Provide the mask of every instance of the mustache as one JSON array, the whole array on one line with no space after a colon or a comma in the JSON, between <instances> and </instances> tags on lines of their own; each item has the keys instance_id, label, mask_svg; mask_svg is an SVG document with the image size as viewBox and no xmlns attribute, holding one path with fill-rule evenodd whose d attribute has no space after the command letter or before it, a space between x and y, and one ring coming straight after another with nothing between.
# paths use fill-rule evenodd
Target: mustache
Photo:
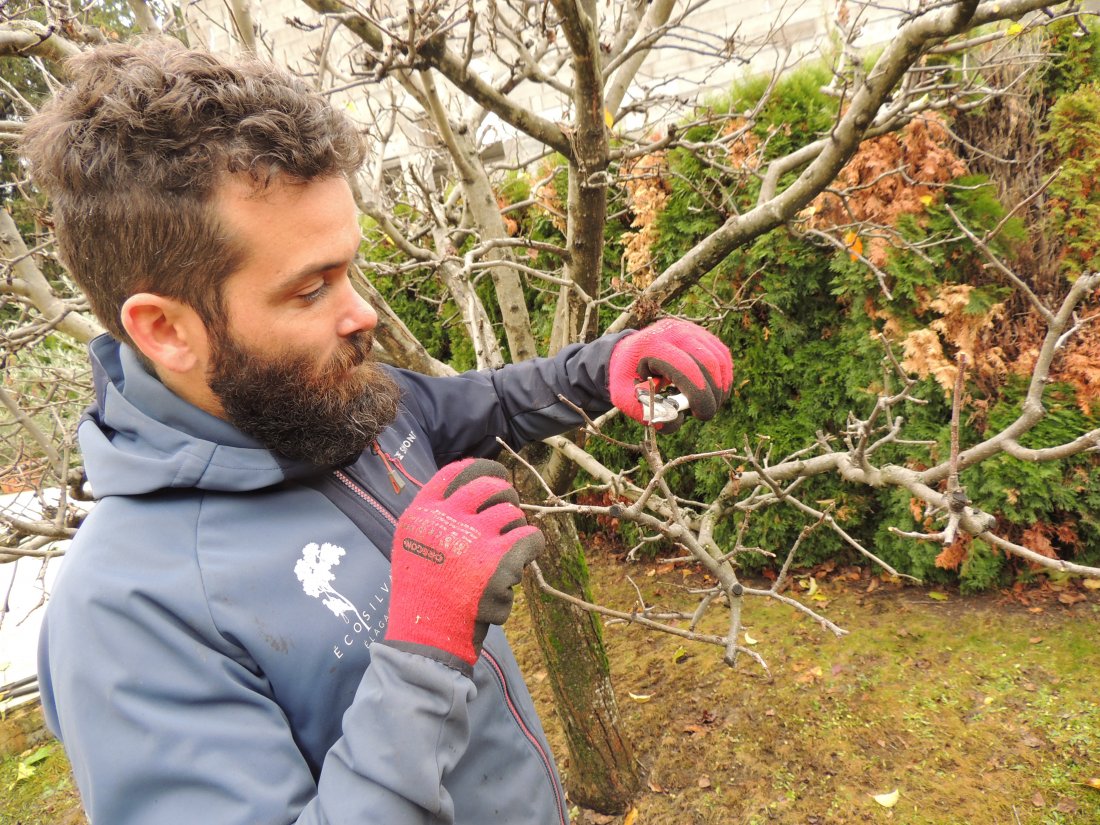
<instances>
[{"instance_id":1,"label":"mustache","mask_svg":"<svg viewBox=\"0 0 1100 825\"><path fill-rule=\"evenodd\" d=\"M330 364L330 369L336 373L343 373L355 368L370 360L375 336L370 331L358 331L345 339L343 343L334 355Z\"/></svg>"}]
</instances>

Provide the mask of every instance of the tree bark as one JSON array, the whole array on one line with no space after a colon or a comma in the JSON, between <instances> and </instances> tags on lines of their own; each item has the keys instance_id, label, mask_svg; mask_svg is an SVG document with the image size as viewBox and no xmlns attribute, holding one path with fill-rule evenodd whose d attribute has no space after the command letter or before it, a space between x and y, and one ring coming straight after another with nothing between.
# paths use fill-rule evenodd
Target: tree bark
<instances>
[{"instance_id":1,"label":"tree bark","mask_svg":"<svg viewBox=\"0 0 1100 825\"><path fill-rule=\"evenodd\" d=\"M453 128L451 121L439 98L431 71L425 71L420 74L428 109L452 160L466 197L466 204L481 241L505 240L507 235L491 183L479 158L471 124L461 124L459 129ZM498 266L489 271L495 287L512 361L518 362L530 359L538 354L518 272L514 267ZM507 261L512 255L501 249L492 249L485 258L491 261Z\"/></svg>"},{"instance_id":2,"label":"tree bark","mask_svg":"<svg viewBox=\"0 0 1100 825\"><path fill-rule=\"evenodd\" d=\"M600 624L594 616L542 592L528 572L524 585L570 754L570 767L565 782L571 799L588 808L608 814L623 813L642 782L631 746L623 731L615 699ZM607 208L607 170L610 152L604 112L596 4L590 0L576 4L555 0L564 32L571 45L575 116L569 159L569 184L566 246L569 251L563 275L591 299L599 298ZM539 564L548 583L557 589L591 602L587 567L572 515L560 515L541 522L548 546ZM571 342L592 340L598 333L597 313L575 290L563 286L550 340L551 354ZM549 481L556 492L566 491L577 471L572 468ZM544 498L544 488L529 483L523 491L526 501ZM552 464L545 455L536 463L544 472Z\"/></svg>"},{"instance_id":3,"label":"tree bark","mask_svg":"<svg viewBox=\"0 0 1100 825\"><path fill-rule=\"evenodd\" d=\"M625 737L610 678L609 664L602 637L602 629L596 615L577 608L543 592L528 569L523 584L537 639L545 659L557 712L564 728L570 761L563 777L570 801L605 814L623 814L641 784L630 741ZM547 538L547 549L537 561L549 585L591 601L588 571L573 517L565 515L542 518L538 524ZM532 483L530 478L520 484L525 500L530 500Z\"/></svg>"},{"instance_id":4,"label":"tree bark","mask_svg":"<svg viewBox=\"0 0 1100 825\"><path fill-rule=\"evenodd\" d=\"M135 21L142 32L149 34L161 34L161 29L147 3L146 0L128 0L128 4L135 17Z\"/></svg>"},{"instance_id":5,"label":"tree bark","mask_svg":"<svg viewBox=\"0 0 1100 825\"><path fill-rule=\"evenodd\" d=\"M599 295L607 210L607 170L610 157L609 141L606 124L595 3L586 3L584 8L560 0L556 3L572 53L575 120L571 139L566 246L569 251L564 273L566 279L580 286L584 294L595 300ZM595 312L580 297L575 290L563 286L551 339L551 351L555 352L569 343L592 340L598 332L598 319Z\"/></svg>"},{"instance_id":6,"label":"tree bark","mask_svg":"<svg viewBox=\"0 0 1100 825\"><path fill-rule=\"evenodd\" d=\"M249 0L230 0L229 7L237 34L242 45L253 54L257 54L256 29L253 19Z\"/></svg>"},{"instance_id":7,"label":"tree bark","mask_svg":"<svg viewBox=\"0 0 1100 825\"><path fill-rule=\"evenodd\" d=\"M0 25L0 56L37 56L59 63L70 57L80 53L79 47L54 31L36 22L23 20Z\"/></svg>"}]
</instances>

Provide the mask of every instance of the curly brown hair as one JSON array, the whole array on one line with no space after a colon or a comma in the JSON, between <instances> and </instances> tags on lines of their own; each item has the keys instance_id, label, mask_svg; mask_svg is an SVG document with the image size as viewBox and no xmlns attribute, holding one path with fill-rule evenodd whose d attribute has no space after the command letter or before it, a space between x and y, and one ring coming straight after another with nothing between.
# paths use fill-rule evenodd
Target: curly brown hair
<instances>
[{"instance_id":1,"label":"curly brown hair","mask_svg":"<svg viewBox=\"0 0 1100 825\"><path fill-rule=\"evenodd\" d=\"M94 313L114 337L128 341L119 316L122 304L134 293L151 292L179 300L194 308L210 328L224 331L226 315L221 297L223 281L242 264L242 252L222 224L213 205L217 188L227 175L248 174L260 190L277 177L298 182L355 173L365 157L362 141L352 122L299 79L253 57L231 62L211 53L185 47L171 38L157 37L100 47L71 58L66 65L71 82L27 122L21 145L35 182L50 195L61 259L87 295Z\"/></svg>"}]
</instances>

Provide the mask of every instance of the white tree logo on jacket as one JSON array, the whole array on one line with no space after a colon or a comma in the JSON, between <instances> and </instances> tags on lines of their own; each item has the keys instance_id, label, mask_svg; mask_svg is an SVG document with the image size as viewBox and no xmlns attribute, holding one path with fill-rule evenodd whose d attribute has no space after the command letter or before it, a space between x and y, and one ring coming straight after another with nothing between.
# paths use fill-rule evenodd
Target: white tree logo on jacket
<instances>
[{"instance_id":1,"label":"white tree logo on jacket","mask_svg":"<svg viewBox=\"0 0 1100 825\"><path fill-rule=\"evenodd\" d=\"M335 576L332 570L346 553L345 548L329 543L309 543L303 548L302 557L295 565L294 572L301 583L306 594L315 598L320 598L325 606L346 623L350 623L352 617L357 617L359 613L355 605L332 586Z\"/></svg>"}]
</instances>

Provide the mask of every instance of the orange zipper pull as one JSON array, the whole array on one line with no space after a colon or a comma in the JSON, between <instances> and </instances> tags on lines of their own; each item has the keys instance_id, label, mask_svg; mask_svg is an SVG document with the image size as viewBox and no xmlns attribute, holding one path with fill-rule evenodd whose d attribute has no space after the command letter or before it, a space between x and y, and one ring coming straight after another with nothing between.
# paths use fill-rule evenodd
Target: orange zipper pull
<instances>
[{"instance_id":1,"label":"orange zipper pull","mask_svg":"<svg viewBox=\"0 0 1100 825\"><path fill-rule=\"evenodd\" d=\"M395 493L400 493L405 485L405 481L394 469L387 455L380 447L376 440L372 445L375 453L380 457L385 467Z\"/></svg>"}]
</instances>

